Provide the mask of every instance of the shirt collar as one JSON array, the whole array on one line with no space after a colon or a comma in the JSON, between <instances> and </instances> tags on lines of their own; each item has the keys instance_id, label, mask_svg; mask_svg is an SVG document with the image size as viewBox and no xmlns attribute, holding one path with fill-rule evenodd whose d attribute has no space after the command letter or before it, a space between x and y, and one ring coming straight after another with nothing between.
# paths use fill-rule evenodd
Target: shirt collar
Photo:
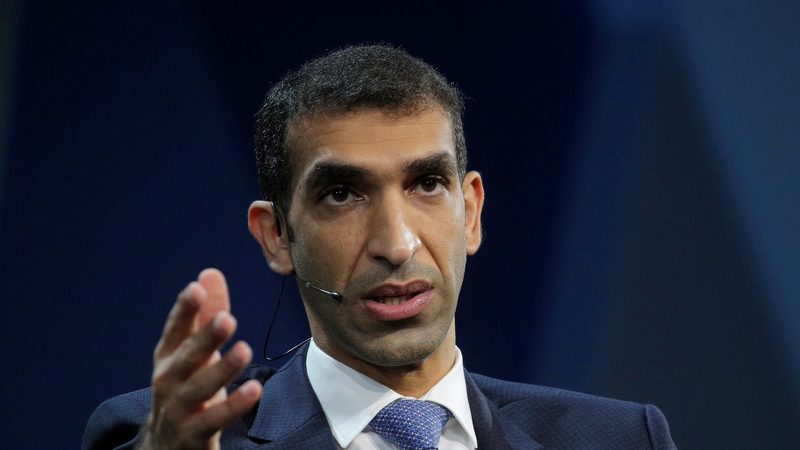
<instances>
[{"instance_id":1,"label":"shirt collar","mask_svg":"<svg viewBox=\"0 0 800 450\"><path fill-rule=\"evenodd\" d=\"M309 380L325 414L335 439L342 448L346 448L382 408L403 396L378 382L336 360L322 351L312 339L307 355L306 365ZM448 408L469 437L473 448L478 447L467 395L461 352L456 348L457 358L453 368L420 399L435 402Z\"/></svg>"}]
</instances>

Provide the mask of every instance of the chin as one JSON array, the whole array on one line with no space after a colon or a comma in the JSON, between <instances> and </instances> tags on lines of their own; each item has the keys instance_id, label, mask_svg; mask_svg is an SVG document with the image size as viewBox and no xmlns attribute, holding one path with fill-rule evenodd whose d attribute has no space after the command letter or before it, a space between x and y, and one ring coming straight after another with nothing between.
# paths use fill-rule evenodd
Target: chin
<instances>
[{"instance_id":1,"label":"chin","mask_svg":"<svg viewBox=\"0 0 800 450\"><path fill-rule=\"evenodd\" d=\"M392 335L371 342L367 345L356 345L354 353L360 358L374 365L385 367L396 367L414 365L419 365L438 349L443 340L444 334L439 338L428 336L415 336L411 337Z\"/></svg>"}]
</instances>

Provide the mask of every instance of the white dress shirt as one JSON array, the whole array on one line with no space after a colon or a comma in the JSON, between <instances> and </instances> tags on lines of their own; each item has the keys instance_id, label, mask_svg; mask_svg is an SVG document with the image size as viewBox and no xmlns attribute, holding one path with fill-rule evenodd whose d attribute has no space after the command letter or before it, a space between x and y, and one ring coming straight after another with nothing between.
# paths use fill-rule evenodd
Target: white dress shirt
<instances>
[{"instance_id":1,"label":"white dress shirt","mask_svg":"<svg viewBox=\"0 0 800 450\"><path fill-rule=\"evenodd\" d=\"M334 438L341 449L355 450L378 449L396 449L370 428L369 423L382 408L399 398L411 398L400 394L336 360L322 351L312 339L308 350L306 363L309 380L326 416ZM456 347L457 359L452 369L420 399L437 403L447 408L453 414L443 429L438 449L443 450L460 450L477 448L477 440L473 426L466 388L461 351Z\"/></svg>"}]
</instances>

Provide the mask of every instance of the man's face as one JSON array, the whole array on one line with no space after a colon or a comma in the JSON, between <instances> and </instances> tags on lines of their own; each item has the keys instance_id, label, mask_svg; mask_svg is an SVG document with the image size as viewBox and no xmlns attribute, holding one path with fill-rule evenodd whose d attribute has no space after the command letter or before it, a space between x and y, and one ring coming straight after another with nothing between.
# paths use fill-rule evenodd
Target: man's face
<instances>
[{"instance_id":1,"label":"man's face","mask_svg":"<svg viewBox=\"0 0 800 450\"><path fill-rule=\"evenodd\" d=\"M479 217L483 191L479 175L472 172L459 181L450 118L438 108L429 108L417 114L397 117L373 110L364 110L336 116L315 116L295 123L290 134L292 181L288 221L294 232L294 241L287 244L296 274L322 288L343 293L341 302L301 286L312 332L321 348L341 361L358 360L382 367L420 363L440 347L447 334L454 335L454 315L468 254L476 251L480 241ZM480 201L476 203L476 186ZM473 231L477 220L477 237Z\"/></svg>"}]
</instances>

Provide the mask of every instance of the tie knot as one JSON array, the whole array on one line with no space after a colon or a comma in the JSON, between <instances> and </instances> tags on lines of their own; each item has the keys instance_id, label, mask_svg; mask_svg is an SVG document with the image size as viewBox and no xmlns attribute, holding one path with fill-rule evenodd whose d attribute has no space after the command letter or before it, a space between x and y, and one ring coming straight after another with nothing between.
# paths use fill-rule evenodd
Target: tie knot
<instances>
[{"instance_id":1,"label":"tie knot","mask_svg":"<svg viewBox=\"0 0 800 450\"><path fill-rule=\"evenodd\" d=\"M437 448L442 429L449 418L449 411L440 405L427 401L400 399L384 407L373 419L370 424L375 432L402 450L412 450L433 449Z\"/></svg>"}]
</instances>

